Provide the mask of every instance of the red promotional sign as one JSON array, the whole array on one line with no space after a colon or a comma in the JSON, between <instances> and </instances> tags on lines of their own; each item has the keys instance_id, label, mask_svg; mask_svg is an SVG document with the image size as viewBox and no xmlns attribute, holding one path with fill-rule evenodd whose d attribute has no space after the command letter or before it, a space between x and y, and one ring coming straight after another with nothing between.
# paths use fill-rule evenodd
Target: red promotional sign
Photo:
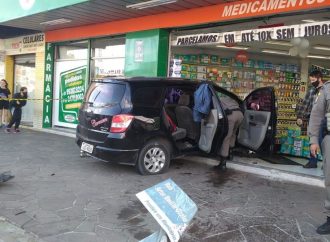
<instances>
[{"instance_id":1,"label":"red promotional sign","mask_svg":"<svg viewBox=\"0 0 330 242\"><path fill-rule=\"evenodd\" d=\"M242 62L242 63L246 63L248 60L248 54L247 52L242 50L243 51L238 51L235 58L237 59L235 60Z\"/></svg>"}]
</instances>

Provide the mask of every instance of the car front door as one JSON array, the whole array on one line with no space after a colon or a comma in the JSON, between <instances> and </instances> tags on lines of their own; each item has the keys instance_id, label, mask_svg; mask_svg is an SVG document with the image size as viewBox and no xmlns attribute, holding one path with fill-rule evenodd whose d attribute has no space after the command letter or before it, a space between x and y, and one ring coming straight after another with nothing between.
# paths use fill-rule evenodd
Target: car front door
<instances>
[{"instance_id":1,"label":"car front door","mask_svg":"<svg viewBox=\"0 0 330 242\"><path fill-rule=\"evenodd\" d=\"M220 87L213 84L209 84L209 87L212 93L212 108L211 112L212 112L216 114L215 119L216 117L216 125L214 134L212 137L208 137L208 143L210 147L208 153L213 156L214 156L218 155L224 139L228 132L228 120L223 108L221 104L220 98L226 96L232 98L238 102L240 105L242 101L234 94ZM204 132L201 132L201 138L203 133ZM203 126L202 124L202 129L200 130L203 130Z\"/></svg>"},{"instance_id":2,"label":"car front door","mask_svg":"<svg viewBox=\"0 0 330 242\"><path fill-rule=\"evenodd\" d=\"M244 103L245 110L244 115L244 119L240 127L239 132L237 139L237 142L244 147L256 152L273 152L275 142L276 126L277 119L276 112L276 104L275 97L274 88L270 87L266 87L257 89L252 92L245 98Z\"/></svg>"}]
</instances>

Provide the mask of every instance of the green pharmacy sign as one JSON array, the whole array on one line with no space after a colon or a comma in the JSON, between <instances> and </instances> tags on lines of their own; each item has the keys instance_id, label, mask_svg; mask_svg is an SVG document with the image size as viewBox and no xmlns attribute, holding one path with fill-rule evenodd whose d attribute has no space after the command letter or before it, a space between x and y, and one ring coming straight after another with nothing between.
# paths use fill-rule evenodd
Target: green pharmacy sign
<instances>
[{"instance_id":1,"label":"green pharmacy sign","mask_svg":"<svg viewBox=\"0 0 330 242\"><path fill-rule=\"evenodd\" d=\"M2 10L0 16L0 22L3 22L23 17L35 14L49 11L55 9L59 8L89 1L90 0L0 0L0 9Z\"/></svg>"},{"instance_id":2,"label":"green pharmacy sign","mask_svg":"<svg viewBox=\"0 0 330 242\"><path fill-rule=\"evenodd\" d=\"M83 100L85 91L86 83L86 79L87 67L83 66L78 68L61 73L60 76L61 83L60 88L60 100L59 121L61 122L74 124L78 124L78 114L80 106Z\"/></svg>"}]
</instances>

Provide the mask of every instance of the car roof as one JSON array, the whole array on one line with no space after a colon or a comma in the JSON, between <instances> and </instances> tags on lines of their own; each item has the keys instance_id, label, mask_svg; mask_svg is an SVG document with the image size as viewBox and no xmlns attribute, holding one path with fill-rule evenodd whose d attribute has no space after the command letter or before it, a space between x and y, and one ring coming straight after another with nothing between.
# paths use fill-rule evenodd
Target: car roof
<instances>
[{"instance_id":1,"label":"car roof","mask_svg":"<svg viewBox=\"0 0 330 242\"><path fill-rule=\"evenodd\" d=\"M193 85L191 84L196 85L196 86L202 82L205 82L209 84L214 86L218 91L220 91L225 94L232 97L238 101L240 102L242 101L237 95L226 89L217 85L211 81L206 80L204 81L200 81L182 78L164 77L113 77L110 76L106 77L98 78L92 81L101 82L116 82L137 83L153 83L162 84L166 86L169 85L188 85L186 86Z\"/></svg>"},{"instance_id":2,"label":"car roof","mask_svg":"<svg viewBox=\"0 0 330 242\"><path fill-rule=\"evenodd\" d=\"M101 77L103 78L98 78L92 81L107 82L117 82L115 81L122 82L135 82L133 83L142 82L155 82L159 83L172 85L175 84L194 84L196 85L200 83L201 82L193 80L181 78L163 77Z\"/></svg>"}]
</instances>

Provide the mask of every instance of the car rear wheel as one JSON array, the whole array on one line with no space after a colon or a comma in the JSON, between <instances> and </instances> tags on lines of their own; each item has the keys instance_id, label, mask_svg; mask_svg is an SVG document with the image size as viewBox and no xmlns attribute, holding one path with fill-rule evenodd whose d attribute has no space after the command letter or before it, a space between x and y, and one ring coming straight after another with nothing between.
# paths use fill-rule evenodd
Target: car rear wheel
<instances>
[{"instance_id":1,"label":"car rear wheel","mask_svg":"<svg viewBox=\"0 0 330 242\"><path fill-rule=\"evenodd\" d=\"M169 144L167 144L167 142L160 140L155 140L148 142L141 150L139 156L136 166L137 169L140 174L145 175L152 175L159 174L164 172L168 169L170 162L170 151Z\"/></svg>"}]
</instances>

